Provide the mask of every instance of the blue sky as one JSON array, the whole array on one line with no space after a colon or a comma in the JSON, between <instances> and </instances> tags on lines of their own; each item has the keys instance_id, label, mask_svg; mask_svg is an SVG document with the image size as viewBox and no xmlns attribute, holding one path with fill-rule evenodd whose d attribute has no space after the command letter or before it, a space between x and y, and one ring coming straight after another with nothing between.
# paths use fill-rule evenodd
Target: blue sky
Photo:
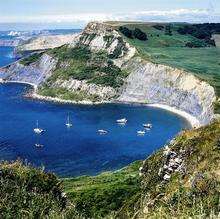
<instances>
[{"instance_id":1,"label":"blue sky","mask_svg":"<svg viewBox=\"0 0 220 219\"><path fill-rule=\"evenodd\" d=\"M220 0L107 0L109 1L103 0L0 0L0 23L32 23L44 25L50 25L54 24L62 26L72 25L81 27L91 20L97 20L101 21L108 20L128 20L151 21L176 21L199 22L220 22Z\"/></svg>"}]
</instances>

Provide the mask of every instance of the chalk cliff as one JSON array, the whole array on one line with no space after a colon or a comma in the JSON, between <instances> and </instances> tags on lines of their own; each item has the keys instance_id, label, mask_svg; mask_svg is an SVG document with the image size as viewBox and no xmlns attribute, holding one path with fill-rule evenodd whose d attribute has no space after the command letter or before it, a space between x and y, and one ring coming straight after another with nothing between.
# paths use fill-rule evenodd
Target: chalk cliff
<instances>
[{"instance_id":1,"label":"chalk cliff","mask_svg":"<svg viewBox=\"0 0 220 219\"><path fill-rule=\"evenodd\" d=\"M164 104L184 111L197 118L201 124L208 124L213 117L213 103L216 99L214 89L210 85L205 82L200 80L193 75L182 70L177 69L162 65L159 65L148 62L140 58L134 58L125 64L124 68L129 68L130 74L127 78L122 89L122 92L118 100L123 101L131 102L150 103L155 103Z\"/></svg>"}]
</instances>

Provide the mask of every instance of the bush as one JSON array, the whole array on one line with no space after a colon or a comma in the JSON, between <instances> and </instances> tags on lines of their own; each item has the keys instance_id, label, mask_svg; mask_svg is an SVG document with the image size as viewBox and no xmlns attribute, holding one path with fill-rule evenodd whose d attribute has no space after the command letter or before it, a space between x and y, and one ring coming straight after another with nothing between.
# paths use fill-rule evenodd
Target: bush
<instances>
[{"instance_id":1,"label":"bush","mask_svg":"<svg viewBox=\"0 0 220 219\"><path fill-rule=\"evenodd\" d=\"M166 25L165 28L165 35L173 36L172 35L171 26L170 25Z\"/></svg>"},{"instance_id":2,"label":"bush","mask_svg":"<svg viewBox=\"0 0 220 219\"><path fill-rule=\"evenodd\" d=\"M158 30L163 30L164 28L164 26L162 25L157 24L159 25L153 25L154 28Z\"/></svg>"},{"instance_id":3,"label":"bush","mask_svg":"<svg viewBox=\"0 0 220 219\"><path fill-rule=\"evenodd\" d=\"M127 27L121 26L120 25L119 30L120 32L127 37L132 39L133 38L133 34L132 30L128 29Z\"/></svg>"},{"instance_id":4,"label":"bush","mask_svg":"<svg viewBox=\"0 0 220 219\"><path fill-rule=\"evenodd\" d=\"M42 53L35 53L31 55L26 58L23 59L19 61L19 63L25 65L26 66L31 64L39 60L39 59L42 55Z\"/></svg>"},{"instance_id":5,"label":"bush","mask_svg":"<svg viewBox=\"0 0 220 219\"><path fill-rule=\"evenodd\" d=\"M135 28L135 30L133 32L134 37L140 40L145 41L148 39L146 34L138 28Z\"/></svg>"}]
</instances>

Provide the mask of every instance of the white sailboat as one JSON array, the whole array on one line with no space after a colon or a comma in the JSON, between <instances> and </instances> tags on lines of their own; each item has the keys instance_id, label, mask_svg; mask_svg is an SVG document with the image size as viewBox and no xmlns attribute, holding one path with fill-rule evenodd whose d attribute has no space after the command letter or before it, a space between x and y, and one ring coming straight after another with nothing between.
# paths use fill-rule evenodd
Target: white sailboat
<instances>
[{"instance_id":1,"label":"white sailboat","mask_svg":"<svg viewBox=\"0 0 220 219\"><path fill-rule=\"evenodd\" d=\"M40 148L44 147L43 146L42 144L37 143L36 142L35 147Z\"/></svg>"},{"instance_id":2,"label":"white sailboat","mask_svg":"<svg viewBox=\"0 0 220 219\"><path fill-rule=\"evenodd\" d=\"M37 134L40 134L44 132L46 130L44 130L40 128L39 129L39 124L37 119L36 126L37 127L32 130Z\"/></svg>"},{"instance_id":3,"label":"white sailboat","mask_svg":"<svg viewBox=\"0 0 220 219\"><path fill-rule=\"evenodd\" d=\"M119 119L115 121L119 124L126 124L127 123L127 119L125 118L121 118L123 119Z\"/></svg>"},{"instance_id":4,"label":"white sailboat","mask_svg":"<svg viewBox=\"0 0 220 219\"><path fill-rule=\"evenodd\" d=\"M107 134L108 132L108 131L101 129L97 131L99 132L98 133L101 135Z\"/></svg>"},{"instance_id":5,"label":"white sailboat","mask_svg":"<svg viewBox=\"0 0 220 219\"><path fill-rule=\"evenodd\" d=\"M152 124L148 123L144 124L143 123L143 127L147 129L151 129L152 128Z\"/></svg>"},{"instance_id":6,"label":"white sailboat","mask_svg":"<svg viewBox=\"0 0 220 219\"><path fill-rule=\"evenodd\" d=\"M139 130L141 131L137 131L137 135L145 135L145 131L143 130Z\"/></svg>"},{"instance_id":7,"label":"white sailboat","mask_svg":"<svg viewBox=\"0 0 220 219\"><path fill-rule=\"evenodd\" d=\"M66 124L67 128L68 128L72 127L72 123L70 122L70 118L69 113L67 119Z\"/></svg>"}]
</instances>

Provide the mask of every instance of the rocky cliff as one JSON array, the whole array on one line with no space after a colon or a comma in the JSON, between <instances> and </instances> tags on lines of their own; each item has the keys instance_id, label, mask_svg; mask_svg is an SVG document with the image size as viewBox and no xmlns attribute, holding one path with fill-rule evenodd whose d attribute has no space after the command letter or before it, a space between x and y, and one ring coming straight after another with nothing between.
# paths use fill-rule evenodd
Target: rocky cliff
<instances>
[{"instance_id":1,"label":"rocky cliff","mask_svg":"<svg viewBox=\"0 0 220 219\"><path fill-rule=\"evenodd\" d=\"M42 83L50 77L52 73L56 66L57 60L46 54L43 54L39 59L39 60L29 65L24 65L22 64L18 61L8 66L3 69L0 71L4 72L3 79L7 81L16 81L25 83L29 83L37 86Z\"/></svg>"},{"instance_id":2,"label":"rocky cliff","mask_svg":"<svg viewBox=\"0 0 220 219\"><path fill-rule=\"evenodd\" d=\"M68 43L72 43L75 39L78 34L69 34L65 35L57 35L41 36L32 38L22 43L16 48L17 52L26 51L44 50L61 46Z\"/></svg>"},{"instance_id":3,"label":"rocky cliff","mask_svg":"<svg viewBox=\"0 0 220 219\"><path fill-rule=\"evenodd\" d=\"M45 53L37 61L25 66L20 64L19 62L6 68L6 80L17 80L29 82L49 88L56 89L62 88L69 92L83 92L91 95L98 94L99 100L109 100L127 102L150 103L157 103L170 106L188 113L195 117L203 125L208 123L214 118L213 108L213 104L215 100L215 93L213 88L205 82L200 80L191 74L181 70L161 65L151 63L138 56L136 49L129 44L121 34L108 24L93 22L88 24L84 31L80 34L69 44L64 47L58 48ZM53 93L54 96L63 97Z\"/></svg>"},{"instance_id":4,"label":"rocky cliff","mask_svg":"<svg viewBox=\"0 0 220 219\"><path fill-rule=\"evenodd\" d=\"M118 100L123 101L131 102L148 103L155 103L167 105L186 112L192 115L198 119L201 124L208 124L213 117L213 103L216 99L214 89L210 85L205 82L200 80L193 75L182 70L177 69L162 65L159 65L148 62L140 58L134 58L125 64L123 68L128 68L131 73L127 78L122 90L122 92Z\"/></svg>"}]
</instances>

